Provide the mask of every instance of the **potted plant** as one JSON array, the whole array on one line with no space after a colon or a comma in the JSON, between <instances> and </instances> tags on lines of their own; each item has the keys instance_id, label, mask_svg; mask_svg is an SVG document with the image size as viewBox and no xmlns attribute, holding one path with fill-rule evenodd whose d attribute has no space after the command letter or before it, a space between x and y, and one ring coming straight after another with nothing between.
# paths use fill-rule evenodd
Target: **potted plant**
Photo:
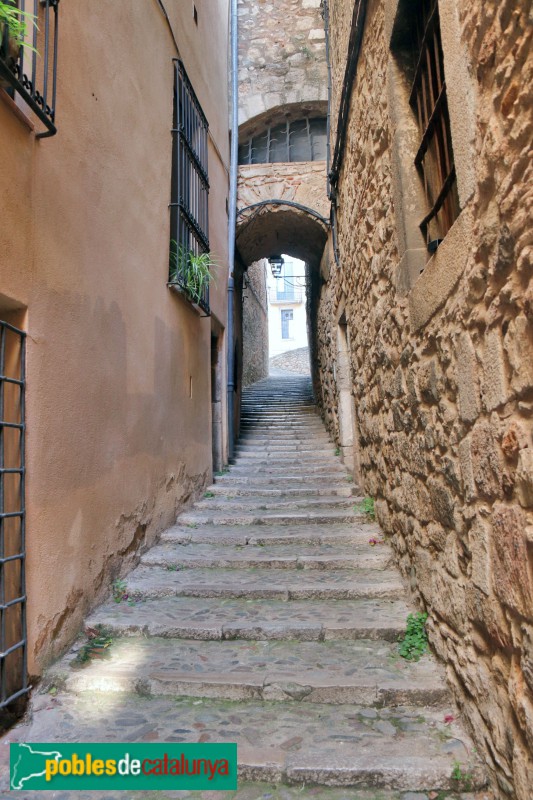
<instances>
[{"instance_id":1,"label":"potted plant","mask_svg":"<svg viewBox=\"0 0 533 800\"><path fill-rule=\"evenodd\" d=\"M25 41L28 24L32 24L36 27L36 18L34 14L20 9L9 0L0 0L0 56L7 64L9 69L13 71L20 54L20 48L23 47L35 52L35 48ZM8 82L0 79L0 85L3 86L9 85Z\"/></svg>"},{"instance_id":2,"label":"potted plant","mask_svg":"<svg viewBox=\"0 0 533 800\"><path fill-rule=\"evenodd\" d=\"M171 244L169 278L169 284L179 284L196 304L202 300L203 292L213 278L213 267L218 265L211 253L207 252L196 254L192 250L187 250L173 240Z\"/></svg>"}]
</instances>

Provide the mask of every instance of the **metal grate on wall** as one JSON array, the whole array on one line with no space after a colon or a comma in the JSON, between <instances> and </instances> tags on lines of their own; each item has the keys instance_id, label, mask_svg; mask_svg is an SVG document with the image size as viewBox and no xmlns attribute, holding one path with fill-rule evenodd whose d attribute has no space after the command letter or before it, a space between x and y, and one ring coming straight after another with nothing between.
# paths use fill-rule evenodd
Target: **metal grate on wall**
<instances>
[{"instance_id":1,"label":"metal grate on wall","mask_svg":"<svg viewBox=\"0 0 533 800\"><path fill-rule=\"evenodd\" d=\"M191 290L190 265L190 255L198 255L209 251L209 228L208 205L209 186L208 171L208 123L181 61L175 61L174 121L172 130L173 145L171 192L170 251L170 269L169 282L179 286L209 315L209 282L202 285L198 296Z\"/></svg>"},{"instance_id":2,"label":"metal grate on wall","mask_svg":"<svg viewBox=\"0 0 533 800\"><path fill-rule=\"evenodd\" d=\"M239 145L239 164L244 165L269 163L317 161L326 159L327 139L327 118L305 118L268 127L267 129Z\"/></svg>"},{"instance_id":3,"label":"metal grate on wall","mask_svg":"<svg viewBox=\"0 0 533 800\"><path fill-rule=\"evenodd\" d=\"M6 322L0 321L0 709L28 692L27 675L26 602L25 575L25 333Z\"/></svg>"}]
</instances>

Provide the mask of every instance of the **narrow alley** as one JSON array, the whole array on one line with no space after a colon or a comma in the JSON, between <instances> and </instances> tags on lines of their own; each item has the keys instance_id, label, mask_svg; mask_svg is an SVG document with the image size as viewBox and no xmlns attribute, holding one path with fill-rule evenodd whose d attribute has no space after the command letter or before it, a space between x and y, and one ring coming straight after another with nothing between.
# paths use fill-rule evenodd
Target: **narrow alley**
<instances>
[{"instance_id":1,"label":"narrow alley","mask_svg":"<svg viewBox=\"0 0 533 800\"><path fill-rule=\"evenodd\" d=\"M87 621L86 631L107 638L105 658L91 649L85 636L48 672L34 697L31 717L12 732L12 740L60 742L97 741L238 742L241 783L237 798L301 798L302 786L313 785L303 795L328 800L395 800L428 797L428 791L472 789L483 781L470 740L453 719L453 705L440 670L429 653L418 662L408 662L399 657L397 641L409 612L405 591L381 529L362 512L359 491L341 464L316 412L308 376L278 376L255 383L243 396L242 431L234 465L161 538L160 542L142 556L140 565L115 588L115 600L99 608ZM465 783L452 778L459 764ZM169 797L189 797L187 792L174 792ZM7 771L1 785L7 790Z\"/></svg>"},{"instance_id":2,"label":"narrow alley","mask_svg":"<svg viewBox=\"0 0 533 800\"><path fill-rule=\"evenodd\" d=\"M301 800L533 800L533 282L531 225L533 28L526 0L0 0L0 800ZM40 792L49 776L33 768L43 754L56 757L55 789ZM109 755L119 752L104 780L89 765ZM149 756L175 767L163 786ZM73 768L80 753L88 760L82 786ZM55 743L53 751L32 752L31 742ZM183 766L190 753L202 776ZM206 775L221 760L226 774Z\"/></svg>"}]
</instances>

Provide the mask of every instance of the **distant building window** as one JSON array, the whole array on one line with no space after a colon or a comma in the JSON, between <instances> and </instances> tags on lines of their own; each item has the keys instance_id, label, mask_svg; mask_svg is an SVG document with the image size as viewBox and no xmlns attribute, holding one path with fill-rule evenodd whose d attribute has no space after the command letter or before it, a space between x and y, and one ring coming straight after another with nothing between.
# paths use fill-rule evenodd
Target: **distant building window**
<instances>
[{"instance_id":1,"label":"distant building window","mask_svg":"<svg viewBox=\"0 0 533 800\"><path fill-rule=\"evenodd\" d=\"M427 236L428 241L443 238L460 212L454 163L446 89L438 4L438 0L419 0L413 9L412 48L414 74L409 102L416 113L421 137L414 164L420 171L424 183L428 212L422 221L421 226Z\"/></svg>"},{"instance_id":2,"label":"distant building window","mask_svg":"<svg viewBox=\"0 0 533 800\"><path fill-rule=\"evenodd\" d=\"M208 124L182 63L177 60L175 77L171 195L170 252L170 280L188 289L189 277L186 273L190 265L188 254L196 256L209 251L208 195L209 191L208 168ZM209 287L207 282L202 284L200 306L209 314Z\"/></svg>"},{"instance_id":3,"label":"distant building window","mask_svg":"<svg viewBox=\"0 0 533 800\"><path fill-rule=\"evenodd\" d=\"M293 319L293 309L287 310L281 310L281 319L282 339L290 339L290 323Z\"/></svg>"},{"instance_id":4,"label":"distant building window","mask_svg":"<svg viewBox=\"0 0 533 800\"><path fill-rule=\"evenodd\" d=\"M327 120L323 118L305 118L299 120L271 126L259 134L250 138L239 146L239 164L244 165L268 163L318 161L326 159L327 127Z\"/></svg>"}]
</instances>

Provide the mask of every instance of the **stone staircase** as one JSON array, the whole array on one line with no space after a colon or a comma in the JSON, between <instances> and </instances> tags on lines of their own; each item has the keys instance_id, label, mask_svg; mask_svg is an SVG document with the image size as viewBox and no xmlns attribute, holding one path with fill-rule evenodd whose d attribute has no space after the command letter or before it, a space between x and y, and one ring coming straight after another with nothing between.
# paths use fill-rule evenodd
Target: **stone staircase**
<instances>
[{"instance_id":1,"label":"stone staircase","mask_svg":"<svg viewBox=\"0 0 533 800\"><path fill-rule=\"evenodd\" d=\"M354 509L359 492L341 464L316 413L307 377L265 379L244 392L241 434L234 465L167 531L128 577L121 602L109 602L90 616L88 628L103 625L113 639L106 656L77 667L82 640L48 672L33 700L31 714L12 736L25 741L99 741L238 742L240 781L238 793L165 793L170 797L294 800L305 796L319 800L408 800L451 797L482 797L483 774L475 760L473 746L459 724L440 669L429 654L415 664L399 658L397 641L410 611L400 577L378 525Z\"/></svg>"}]
</instances>

